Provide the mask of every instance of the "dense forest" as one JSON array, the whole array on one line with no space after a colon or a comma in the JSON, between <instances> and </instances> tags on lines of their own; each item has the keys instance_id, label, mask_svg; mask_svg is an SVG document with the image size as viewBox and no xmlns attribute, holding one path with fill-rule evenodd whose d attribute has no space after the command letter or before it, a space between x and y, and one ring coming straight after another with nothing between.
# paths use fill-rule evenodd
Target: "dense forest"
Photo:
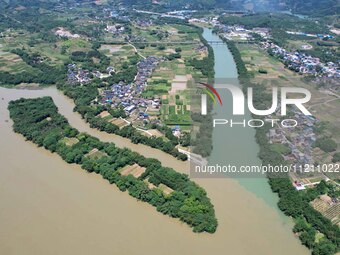
<instances>
[{"instance_id":1,"label":"dense forest","mask_svg":"<svg viewBox=\"0 0 340 255\"><path fill-rule=\"evenodd\" d=\"M312 22L308 20L303 19L290 15L278 13L258 13L256 14L246 15L241 17L237 16L222 16L220 19L221 22L231 25L239 24L240 25L244 25L247 29L251 29L257 27L265 27L269 28L273 30L284 30L282 31L291 30L296 30L303 31L307 33L323 33L327 28L325 24Z\"/></svg>"},{"instance_id":2,"label":"dense forest","mask_svg":"<svg viewBox=\"0 0 340 255\"><path fill-rule=\"evenodd\" d=\"M214 233L217 227L217 223L213 206L203 189L189 179L187 175L178 173L170 168L162 167L158 160L144 157L130 150L117 148L113 143L105 143L96 138L84 133L80 133L75 129L70 126L65 117L59 114L57 108L50 97L44 97L35 99L20 99L16 101L11 101L9 105L10 116L14 123L13 127L14 131L21 134L27 139L34 143L60 155L66 162L78 164L85 170L89 172L94 172L101 175L112 184L115 183L121 191L128 191L129 194L137 199L148 203L156 207L159 212L181 220L191 226L195 232L204 232ZM119 170L126 166L136 164L147 169L141 176L137 178L130 174L126 176L120 174ZM158 187L161 183L174 190L170 194L166 194ZM93 149L97 150L98 156L94 157L87 156ZM66 141L72 139L77 141L68 145ZM155 188L149 188L147 182L153 184Z\"/></svg>"},{"instance_id":3,"label":"dense forest","mask_svg":"<svg viewBox=\"0 0 340 255\"><path fill-rule=\"evenodd\" d=\"M151 0L109 0L107 4L123 3L127 7L135 7L147 10L153 10L168 11L188 8L198 10L211 10L215 9L245 11L245 10L259 12L292 11L290 12L312 16L337 15L340 11L340 6L339 1L335 0L273 0L269 1L261 0L192 0L179 0L175 1L167 0L157 0L158 4L153 4ZM94 1L86 0L59 0L46 1L40 0L12 0L10 1L0 0L0 7L4 10L17 7L18 6L30 7L34 9L42 8L47 9L53 8L61 3L67 5L82 4L90 7L95 6Z\"/></svg>"},{"instance_id":4,"label":"dense forest","mask_svg":"<svg viewBox=\"0 0 340 255\"><path fill-rule=\"evenodd\" d=\"M339 1L335 0L273 0L269 1L261 0L241 0L237 1L233 0L180 0L176 1L164 0L159 0L160 5L156 7L162 6L166 10L168 9L173 10L187 7L188 8L199 10L219 9L236 10L242 10L240 11L249 10L258 12L271 11L282 11L287 10L301 14L314 16L331 15L337 15L340 11ZM149 0L122 0L127 7L133 5L143 7L147 6L150 8L156 8Z\"/></svg>"},{"instance_id":5,"label":"dense forest","mask_svg":"<svg viewBox=\"0 0 340 255\"><path fill-rule=\"evenodd\" d=\"M338 0L285 0L285 2L288 8L289 9L296 13L297 13L314 16L335 15L339 14L340 12L340 4Z\"/></svg>"}]
</instances>

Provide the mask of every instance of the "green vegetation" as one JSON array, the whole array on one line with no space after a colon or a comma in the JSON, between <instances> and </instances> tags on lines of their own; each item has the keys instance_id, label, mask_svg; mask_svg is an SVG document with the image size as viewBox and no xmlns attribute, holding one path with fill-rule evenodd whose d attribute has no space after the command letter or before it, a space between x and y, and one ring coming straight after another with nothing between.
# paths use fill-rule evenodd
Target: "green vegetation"
<instances>
[{"instance_id":1,"label":"green vegetation","mask_svg":"<svg viewBox=\"0 0 340 255\"><path fill-rule=\"evenodd\" d=\"M224 38L221 38L227 45L230 51L233 56L234 61L235 61L238 73L238 78L243 80L249 78L249 74L242 59L241 55L238 49L233 41L228 40Z\"/></svg>"},{"instance_id":2,"label":"green vegetation","mask_svg":"<svg viewBox=\"0 0 340 255\"><path fill-rule=\"evenodd\" d=\"M265 69L261 69L263 68L259 69L259 71L258 72L262 74L266 74L269 72Z\"/></svg>"},{"instance_id":3,"label":"green vegetation","mask_svg":"<svg viewBox=\"0 0 340 255\"><path fill-rule=\"evenodd\" d=\"M300 35L288 34L287 31L303 32L307 34L330 34L330 25L336 23L336 18L330 18L327 20L323 18L303 19L295 16L279 13L256 13L258 14L245 15L241 17L235 16L223 16L219 19L222 23L230 25L242 25L249 29L257 28L258 27L269 28L274 43L291 51L298 51L319 58L323 62L335 62L339 59L340 53L337 46L338 46L339 36L334 36L334 38L319 38ZM253 33L254 38L254 42L259 42L264 39ZM310 45L311 49L306 49L302 48L302 45Z\"/></svg>"},{"instance_id":4,"label":"green vegetation","mask_svg":"<svg viewBox=\"0 0 340 255\"><path fill-rule=\"evenodd\" d=\"M228 0L179 0L175 1L159 0L160 5L153 5L144 1L130 0L125 1L128 6L135 5L141 8L148 10L152 9L156 11L163 11L183 9L188 7L203 12L203 13L208 10L244 10L245 5L249 4L253 5L252 9L256 11L267 11L290 10L295 13L318 16L327 15L335 15L339 13L339 4L337 0L284 0L258 1L240 0L236 1Z\"/></svg>"},{"instance_id":5,"label":"green vegetation","mask_svg":"<svg viewBox=\"0 0 340 255\"><path fill-rule=\"evenodd\" d=\"M34 99L22 99L15 101L11 101L9 105L10 116L14 123L13 127L14 131L21 134L27 139L34 143L60 155L66 162L79 164L84 169L89 172L94 172L100 174L111 183L115 183L121 191L127 190L131 196L155 206L159 212L181 220L191 226L195 232L205 232L214 233L217 227L217 223L213 206L203 189L189 179L187 175L178 173L170 168L162 167L159 161L155 159L146 158L127 149L119 149L112 143L105 143L87 134L80 133L69 125L67 121L58 111L51 98L45 97ZM145 168L145 172L141 176L137 178L130 174L126 176L120 174L119 170L126 166L136 164ZM163 184L175 191L166 196L159 188L150 189L147 184L147 180L156 185ZM65 144L65 138L75 138L79 141L70 146ZM99 151L98 156L94 157L86 157L86 154L95 149Z\"/></svg>"},{"instance_id":6,"label":"green vegetation","mask_svg":"<svg viewBox=\"0 0 340 255\"><path fill-rule=\"evenodd\" d=\"M147 137L143 135L135 128L132 125L126 126L121 129L116 125L112 123L108 122L104 119L96 116L104 110L112 111L111 107L105 106L98 106L100 105L91 106L92 102L95 98L99 96L96 83L93 83L86 86L78 86L60 85L58 88L62 90L65 94L67 96L74 100L76 106L74 110L80 113L83 118L89 123L92 128L96 128L102 131L119 135L123 137L129 138L133 143L137 144L141 143L161 150L174 156L183 161L187 160L187 156L179 151L174 147L179 143L173 140L169 141L164 141L160 136L159 138L153 137ZM115 111L115 116L123 117L123 111Z\"/></svg>"},{"instance_id":7,"label":"green vegetation","mask_svg":"<svg viewBox=\"0 0 340 255\"><path fill-rule=\"evenodd\" d=\"M106 68L110 65L110 58L109 58L102 53L97 50L92 50L86 53L82 51L76 51L71 53L70 59L74 62L81 62L81 67L88 70L98 70L101 72L106 72ZM93 59L98 59L98 64L95 64Z\"/></svg>"},{"instance_id":8,"label":"green vegetation","mask_svg":"<svg viewBox=\"0 0 340 255\"><path fill-rule=\"evenodd\" d=\"M243 17L231 16L225 16L220 18L220 21L225 24L232 25L242 25L248 29L252 29L258 27L262 27L271 29L271 33L274 42L280 46L284 46L288 39L296 39L296 36L294 35L287 34L286 31L302 31L306 33L319 34L323 34L330 30L326 27L326 24L321 21L316 23L307 19L301 19L297 17L290 15L275 13L258 13L258 14L242 16Z\"/></svg>"},{"instance_id":9,"label":"green vegetation","mask_svg":"<svg viewBox=\"0 0 340 255\"><path fill-rule=\"evenodd\" d=\"M210 126L212 122L212 113L211 115L212 108L212 104L208 104L208 115L202 115L199 113L192 113L191 117L194 123L199 123L199 131L196 135L197 139L192 139L193 152L198 154L204 157L206 157L210 155L213 148L212 145L212 130ZM208 48L208 56L201 60L194 59L188 63L192 65L197 69L200 70L205 77L209 82L213 80L215 75L214 68L214 64L215 62L213 49L202 35L203 31L201 29L200 34L200 39L203 44Z\"/></svg>"},{"instance_id":10,"label":"green vegetation","mask_svg":"<svg viewBox=\"0 0 340 255\"><path fill-rule=\"evenodd\" d=\"M309 190L305 192L298 192L293 186L287 174L281 173L279 174L268 174L269 183L273 191L278 193L279 199L278 206L285 214L294 218L296 222L294 230L298 234L302 243L312 250L313 255L327 254L328 255L334 254L340 250L340 230L338 226L334 225L320 213L314 209L310 204L311 201L320 195L324 194L331 189L325 182L321 182L317 188ZM249 86L254 87L254 107L257 109L268 109L271 104L271 98L268 94L264 85L256 84L251 84L245 65L235 44L227 41L228 44L237 64L238 71L241 76L242 85L244 90ZM256 140L260 147L259 156L263 165L286 165L281 153L282 148L273 147L269 142L266 134L271 127L267 124L264 128L256 129ZM317 232L321 233L324 235L319 242L315 242L315 237Z\"/></svg>"},{"instance_id":11,"label":"green vegetation","mask_svg":"<svg viewBox=\"0 0 340 255\"><path fill-rule=\"evenodd\" d=\"M5 8L0 10L1 19L0 24L0 32L4 32L0 39L1 52L11 54L11 58L17 57L14 62L9 58L0 62L0 85L17 85L23 83L33 83L43 85L57 84L58 88L75 101L76 109L91 126L110 133L114 133L130 139L133 143L142 143L164 151L182 160L186 160L187 156L181 153L175 148L179 141L173 140L144 136L132 126L126 126L121 129L116 125L96 116L102 111L107 109L113 118L126 117L124 112L120 109L112 109L108 106L102 106L96 103L100 100L98 89L109 89L110 85L121 82L127 84L133 82L137 72L137 64L142 56L154 56L165 57L173 70L168 77L166 72L160 72L160 77L166 82L150 84L141 95L149 99L169 93L172 74L179 75L188 75L193 69L202 70L203 75L213 72L213 61L207 59L212 55L202 60L198 59L192 60L192 45L173 45L169 46L144 44L138 55L131 46L126 45L126 36L134 36L139 40L150 39L159 41L178 40L198 40L202 30L190 24L185 20L166 18L151 19L154 24L150 27L140 27L133 25L134 17L129 21L124 21L108 18L108 12L104 6L96 6L92 3L87 1L80 3L73 1L51 1L47 3L37 0L29 0L28 2L16 1L9 3L3 3ZM176 99L176 109L174 113L162 119L166 125L182 125L186 127L192 123L187 106L189 103L186 95L182 95L180 99ZM76 64L77 68L82 68L87 78L93 79L85 84L80 84L75 81L69 84L66 78L72 76L68 71L68 64ZM122 24L125 30L119 35L106 31L106 25ZM59 36L54 33L59 29L65 31L65 36ZM117 47L112 47L112 41L121 41ZM114 70L109 76L107 69L110 65ZM155 111L153 116L160 115L161 111ZM9 62L14 63L10 68L6 66ZM211 68L203 68L210 63ZM97 70L105 75L96 73ZM83 75L80 71L78 78ZM188 63L192 61L193 67ZM102 22L98 22L99 16ZM143 125L142 121L137 125ZM146 19L142 14L141 18ZM77 38L72 37L77 34Z\"/></svg>"},{"instance_id":12,"label":"green vegetation","mask_svg":"<svg viewBox=\"0 0 340 255\"><path fill-rule=\"evenodd\" d=\"M68 96L74 100L76 105L75 110L81 113L84 119L89 122L91 126L110 133L114 133L130 139L134 143L142 143L164 151L181 160L187 160L187 156L179 152L175 147L179 143L173 139L167 139L144 136L132 126L127 126L121 129L116 125L96 116L103 110L108 110L113 118L127 117L122 109L111 109L111 107L98 105L94 99L99 98L98 88L106 88L115 83L123 82L127 84L133 82L137 72L137 64L142 57L129 48L129 53L125 54L125 50L122 46L122 56L116 52L112 53L112 58L104 54L105 50L101 50L101 46L107 44L103 37L87 39L69 39L56 37L53 33L54 26L46 28L41 29L51 37L40 38L42 31L36 32L32 36L24 32L24 38L15 37L15 46L6 46L6 51L11 50L13 56L20 56L22 63L27 65L21 72L6 71L0 71L0 85L16 85L21 83L54 84ZM79 84L70 84L66 81L67 67L70 62L89 72L89 78L93 78L91 82L83 86ZM156 95L166 94L170 88L170 83L166 77L161 84L156 82L147 88L142 96L152 98ZM191 120L185 106L181 106L182 116L173 115L167 122L172 123L189 125ZM70 20L69 24L58 24L70 32L90 35L90 31L76 31L79 14L76 14L77 19ZM198 29L185 21L181 22L176 21L175 25L180 27L184 31L190 31L191 35L197 36ZM108 66L114 66L115 71L110 76L105 75L100 79L95 77L91 72L98 71L106 74ZM180 50L168 56L169 62L181 57ZM99 25L90 29L103 31L105 26ZM31 24L40 23L40 18L29 23ZM68 12L61 14L62 17L67 16ZM52 15L51 19L60 19ZM20 20L25 18L20 16ZM119 57L113 56L115 53ZM184 75L186 71L184 66Z\"/></svg>"},{"instance_id":13,"label":"green vegetation","mask_svg":"<svg viewBox=\"0 0 340 255\"><path fill-rule=\"evenodd\" d=\"M242 25L249 29L260 27L264 27L269 28L273 30L280 31L285 33L286 30L301 30L307 33L324 33L327 29L324 24L316 24L307 20L301 19L297 17L291 15L276 13L257 13L259 14L247 15L241 17L235 16L225 16L220 18L220 21L226 24L233 25Z\"/></svg>"},{"instance_id":14,"label":"green vegetation","mask_svg":"<svg viewBox=\"0 0 340 255\"><path fill-rule=\"evenodd\" d=\"M337 148L337 143L333 140L329 138L320 138L316 140L314 146L317 147L318 147L325 152L332 152L336 150Z\"/></svg>"},{"instance_id":15,"label":"green vegetation","mask_svg":"<svg viewBox=\"0 0 340 255\"><path fill-rule=\"evenodd\" d=\"M200 40L208 49L208 56L203 58L202 60L199 60L195 58L189 61L187 64L193 66L195 69L200 70L203 75L208 78L213 78L214 76L214 57L213 50L202 35L203 31L201 28L199 31L200 39Z\"/></svg>"},{"instance_id":16,"label":"green vegetation","mask_svg":"<svg viewBox=\"0 0 340 255\"><path fill-rule=\"evenodd\" d=\"M333 157L332 161L333 163L340 162L340 152L338 152L334 154Z\"/></svg>"},{"instance_id":17,"label":"green vegetation","mask_svg":"<svg viewBox=\"0 0 340 255\"><path fill-rule=\"evenodd\" d=\"M283 144L272 144L270 147L271 150L281 154L283 155L287 155L287 154L291 153L291 150L287 145Z\"/></svg>"},{"instance_id":18,"label":"green vegetation","mask_svg":"<svg viewBox=\"0 0 340 255\"><path fill-rule=\"evenodd\" d=\"M55 84L63 80L65 77L66 72L64 67L57 67L50 65L46 64L41 56L37 53L33 54L28 54L25 50L21 49L12 50L12 53L17 55L21 57L24 62L30 66L35 70L30 72L25 71L18 74L14 74L7 72L0 71L0 85L16 85L22 83L37 83L49 85L51 84Z\"/></svg>"},{"instance_id":19,"label":"green vegetation","mask_svg":"<svg viewBox=\"0 0 340 255\"><path fill-rule=\"evenodd\" d=\"M293 12L302 14L307 15L317 16L334 15L339 13L340 9L339 2L336 0L287 0L286 3L292 10Z\"/></svg>"}]
</instances>

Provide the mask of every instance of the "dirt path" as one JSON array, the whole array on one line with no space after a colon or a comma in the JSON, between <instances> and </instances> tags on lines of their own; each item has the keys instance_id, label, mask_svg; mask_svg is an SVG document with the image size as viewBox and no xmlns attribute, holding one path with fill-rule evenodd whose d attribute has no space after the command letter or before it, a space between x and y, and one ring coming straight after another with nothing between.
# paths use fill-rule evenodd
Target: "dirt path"
<instances>
[{"instance_id":1,"label":"dirt path","mask_svg":"<svg viewBox=\"0 0 340 255\"><path fill-rule=\"evenodd\" d=\"M133 47L135 52L140 56L145 59L146 59L146 57L139 53L137 49L133 44L129 43L128 44Z\"/></svg>"}]
</instances>

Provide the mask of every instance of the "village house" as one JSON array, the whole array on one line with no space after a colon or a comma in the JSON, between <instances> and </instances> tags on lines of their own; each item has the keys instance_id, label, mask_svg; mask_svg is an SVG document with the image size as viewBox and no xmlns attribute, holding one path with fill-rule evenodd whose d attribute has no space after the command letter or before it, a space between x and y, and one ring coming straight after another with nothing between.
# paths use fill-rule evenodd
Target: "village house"
<instances>
[{"instance_id":1,"label":"village house","mask_svg":"<svg viewBox=\"0 0 340 255\"><path fill-rule=\"evenodd\" d=\"M149 107L154 108L159 107L160 103L159 99L150 100L141 97L141 93L144 91L147 84L147 80L151 75L154 70L157 66L160 61L163 61L163 58L152 56L146 58L141 60L137 65L137 74L133 83L129 84L125 84L121 82L117 84L113 84L109 90L102 91L101 96L101 104L109 104L113 107L117 107L122 106L128 116L135 114L137 115L137 119L148 119L149 115L144 111Z\"/></svg>"}]
</instances>

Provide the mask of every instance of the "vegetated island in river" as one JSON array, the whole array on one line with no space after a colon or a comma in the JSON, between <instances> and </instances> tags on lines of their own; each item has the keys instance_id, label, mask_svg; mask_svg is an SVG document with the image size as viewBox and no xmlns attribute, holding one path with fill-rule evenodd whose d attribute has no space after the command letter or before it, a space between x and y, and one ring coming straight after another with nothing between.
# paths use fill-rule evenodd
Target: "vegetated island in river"
<instances>
[{"instance_id":1,"label":"vegetated island in river","mask_svg":"<svg viewBox=\"0 0 340 255\"><path fill-rule=\"evenodd\" d=\"M14 131L21 134L28 140L32 141L39 146L43 146L52 152L58 153L66 162L79 164L86 171L100 174L111 183L115 183L121 191L128 191L131 196L155 206L159 212L181 220L192 227L194 232L207 232L212 233L216 231L217 225L214 208L204 190L188 178L186 174L181 174L170 168L162 167L158 160L145 157L128 149L117 148L113 143L105 143L85 133L80 133L70 126L66 118L58 113L58 109L50 97L44 97L35 99L20 99L9 103L10 118L14 121L13 127Z\"/></svg>"}]
</instances>

